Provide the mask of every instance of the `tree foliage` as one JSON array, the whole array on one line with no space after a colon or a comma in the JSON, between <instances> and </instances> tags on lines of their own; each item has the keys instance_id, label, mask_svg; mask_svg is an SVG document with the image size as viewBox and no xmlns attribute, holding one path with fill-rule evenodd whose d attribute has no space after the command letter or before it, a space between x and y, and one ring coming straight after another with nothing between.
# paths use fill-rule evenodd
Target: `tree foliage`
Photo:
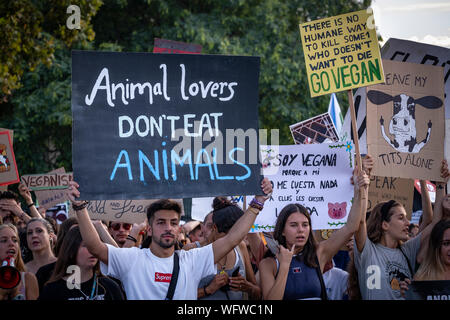
<instances>
[{"instance_id":1,"label":"tree foliage","mask_svg":"<svg viewBox=\"0 0 450 320\"><path fill-rule=\"evenodd\" d=\"M18 70L0 68L1 85L3 94L10 94L9 90L16 89L7 103L0 104L0 126L15 130L15 149L21 174L49 171L61 165L71 171L71 119L70 96L71 63L70 50L74 48L96 50L152 52L154 37L200 44L205 54L249 55L261 57L259 89L259 110L260 128L280 129L280 144L293 144L288 126L327 111L329 96L310 98L299 31L299 23L363 9L370 5L370 0L357 1L315 0L214 0L115 0L105 1L101 7L99 1L78 1L82 15L82 30L70 30L64 27L67 18L66 7L76 1L40 1L40 6L29 0L18 0L22 3L24 19L29 22L29 26L13 20L14 6L0 5L0 9L7 7L6 19L0 17L0 32L8 39L13 39L17 33L24 37L23 42L28 44L23 48L13 40L10 45L2 43L0 49L6 48L0 60L6 60ZM346 109L347 97L346 93L338 93L341 108Z\"/></svg>"},{"instance_id":2,"label":"tree foliage","mask_svg":"<svg viewBox=\"0 0 450 320\"><path fill-rule=\"evenodd\" d=\"M6 102L8 97L12 94L14 90L20 88L22 75L27 71L33 72L38 65L43 64L50 67L54 59L55 41L62 40L69 50L71 46L75 42L86 44L94 39L95 35L90 22L102 2L98 0L93 1L85 0L74 1L66 0L48 0L44 1L20 0L0 2L0 78L0 101ZM67 7L71 4L76 4L84 14L80 30L71 30L66 27Z\"/></svg>"}]
</instances>

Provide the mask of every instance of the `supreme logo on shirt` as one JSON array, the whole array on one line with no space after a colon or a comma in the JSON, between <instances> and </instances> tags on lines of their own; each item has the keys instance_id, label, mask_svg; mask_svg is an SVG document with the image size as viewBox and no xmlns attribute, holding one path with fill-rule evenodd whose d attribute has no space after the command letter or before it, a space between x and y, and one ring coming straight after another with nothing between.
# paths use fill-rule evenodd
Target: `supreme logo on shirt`
<instances>
[{"instance_id":1,"label":"supreme logo on shirt","mask_svg":"<svg viewBox=\"0 0 450 320\"><path fill-rule=\"evenodd\" d=\"M155 275L155 282L165 282L170 283L172 275L173 274L167 273L162 273L156 272Z\"/></svg>"}]
</instances>

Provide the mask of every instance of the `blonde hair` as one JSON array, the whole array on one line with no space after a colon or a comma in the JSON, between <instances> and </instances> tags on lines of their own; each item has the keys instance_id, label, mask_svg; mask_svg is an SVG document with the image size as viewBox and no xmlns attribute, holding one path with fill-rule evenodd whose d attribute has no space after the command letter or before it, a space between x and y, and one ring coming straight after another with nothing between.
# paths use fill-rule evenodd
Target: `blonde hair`
<instances>
[{"instance_id":1,"label":"blonde hair","mask_svg":"<svg viewBox=\"0 0 450 320\"><path fill-rule=\"evenodd\" d=\"M19 271L24 272L26 271L25 265L22 258L21 251L20 243L20 239L17 228L12 224L8 223L4 224L1 224L0 227L0 231L4 229L8 228L12 229L15 234L17 238L18 248L17 257L15 257L15 266Z\"/></svg>"},{"instance_id":2,"label":"blonde hair","mask_svg":"<svg viewBox=\"0 0 450 320\"><path fill-rule=\"evenodd\" d=\"M427 253L425 258L414 277L414 280L423 281L428 280L432 281L439 280L445 280L445 269L446 269L441 257L440 250L442 245L441 243L445 231L450 228L450 220L441 220L434 226L432 230L429 238L428 247Z\"/></svg>"}]
</instances>

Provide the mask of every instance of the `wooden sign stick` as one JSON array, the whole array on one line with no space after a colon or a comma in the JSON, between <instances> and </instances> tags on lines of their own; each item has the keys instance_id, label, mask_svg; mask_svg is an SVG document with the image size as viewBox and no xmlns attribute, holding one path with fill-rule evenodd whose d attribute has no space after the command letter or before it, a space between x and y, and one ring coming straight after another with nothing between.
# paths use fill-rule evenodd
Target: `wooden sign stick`
<instances>
[{"instance_id":1,"label":"wooden sign stick","mask_svg":"<svg viewBox=\"0 0 450 320\"><path fill-rule=\"evenodd\" d=\"M354 107L353 94L352 88L347 91L348 93L349 104L351 115L352 131L354 139L353 139L355 147L356 164L357 164L359 170L362 171L362 161L359 146L359 141L357 129L356 114ZM364 193L360 189L360 195L362 199L366 198ZM356 183L356 181L353 182Z\"/></svg>"}]
</instances>

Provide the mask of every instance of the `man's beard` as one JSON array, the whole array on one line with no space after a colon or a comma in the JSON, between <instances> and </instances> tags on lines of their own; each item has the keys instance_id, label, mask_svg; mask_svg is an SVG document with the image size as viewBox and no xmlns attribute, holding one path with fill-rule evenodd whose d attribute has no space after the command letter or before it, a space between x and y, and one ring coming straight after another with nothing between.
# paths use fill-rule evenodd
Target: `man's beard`
<instances>
[{"instance_id":1,"label":"man's beard","mask_svg":"<svg viewBox=\"0 0 450 320\"><path fill-rule=\"evenodd\" d=\"M175 236L171 242L166 242L162 237L167 234L162 234L161 237L157 238L153 238L152 241L154 241L161 247L165 249L167 249L173 247L176 243L176 238Z\"/></svg>"}]
</instances>

